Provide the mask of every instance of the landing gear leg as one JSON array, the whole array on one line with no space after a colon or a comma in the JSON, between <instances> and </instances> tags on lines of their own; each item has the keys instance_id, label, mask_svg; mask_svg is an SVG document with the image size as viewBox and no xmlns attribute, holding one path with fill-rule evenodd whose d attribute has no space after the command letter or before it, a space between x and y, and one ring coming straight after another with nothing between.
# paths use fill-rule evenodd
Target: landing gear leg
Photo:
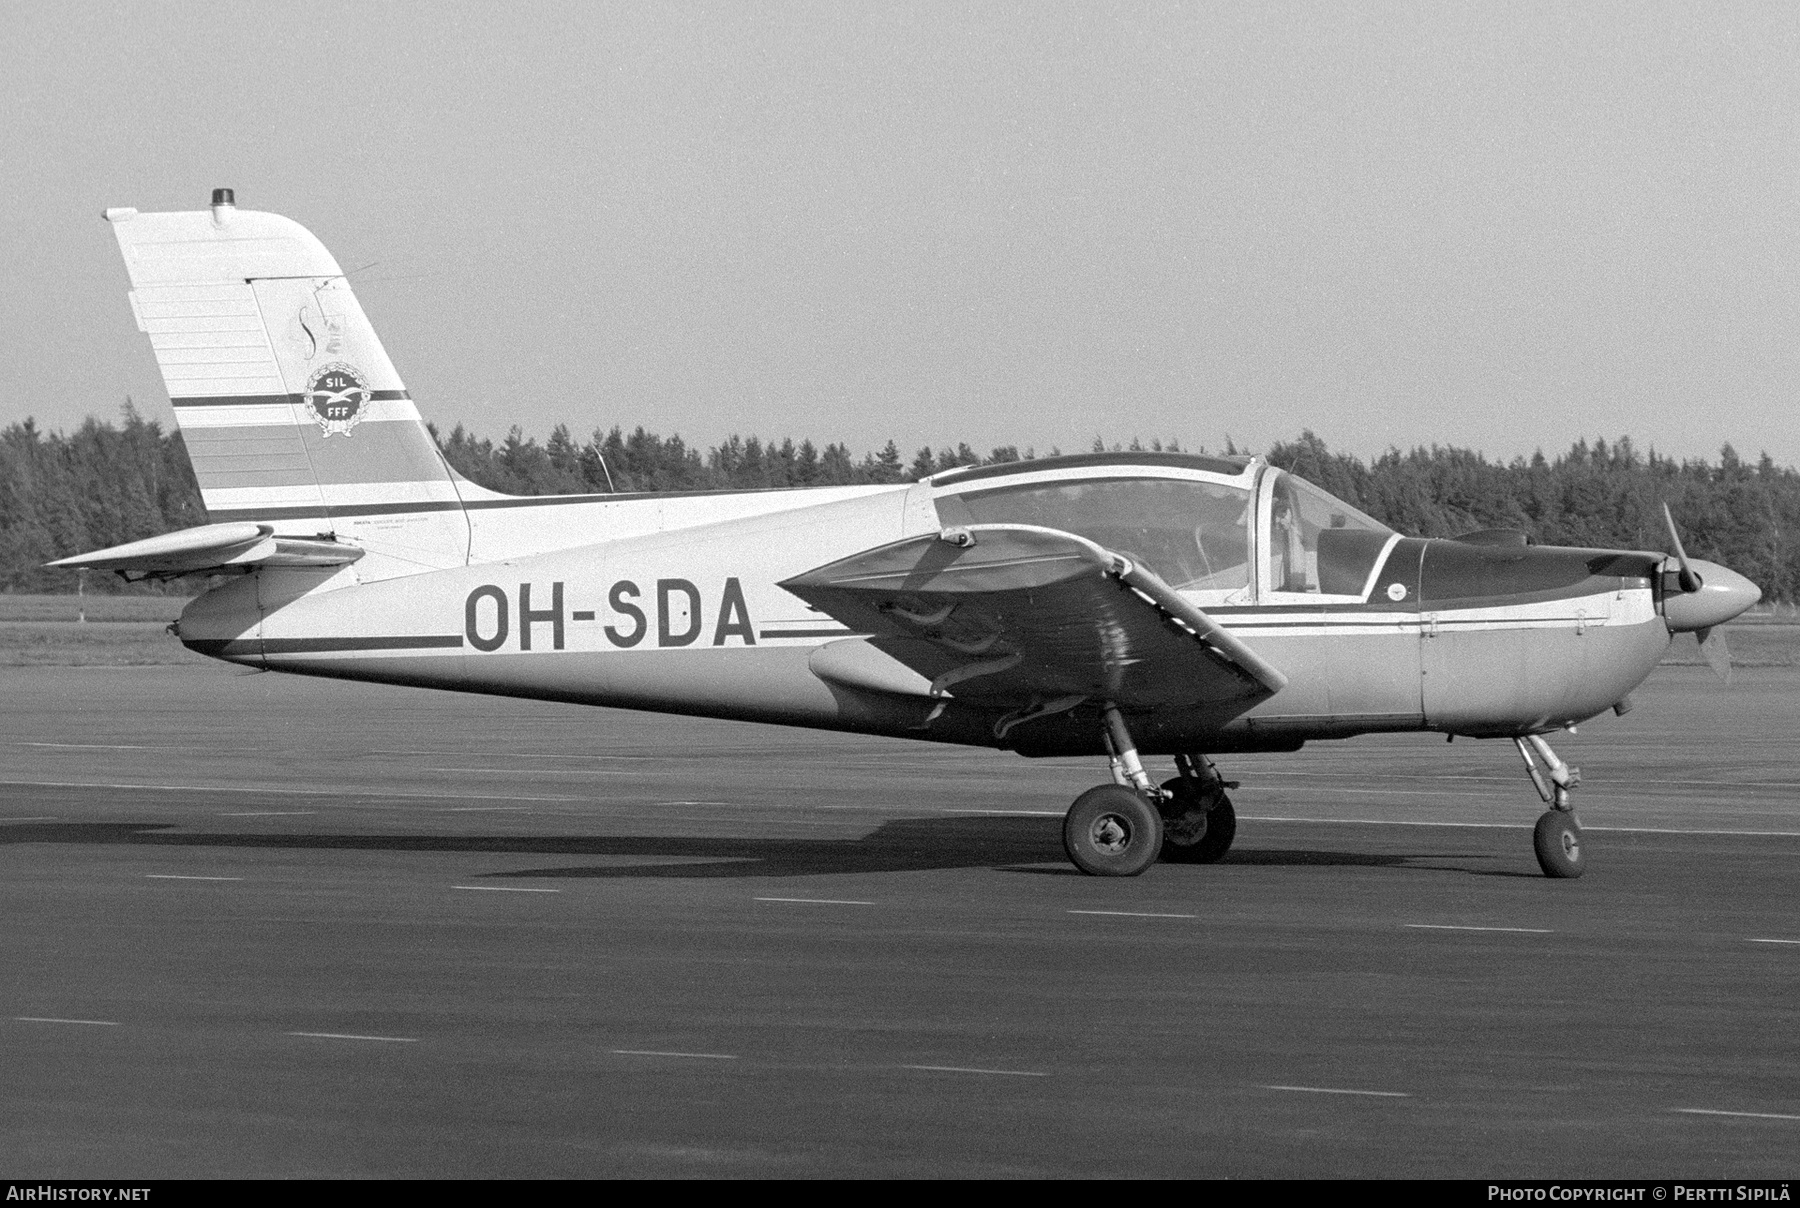
<instances>
[{"instance_id":1,"label":"landing gear leg","mask_svg":"<svg viewBox=\"0 0 1800 1208\"><path fill-rule=\"evenodd\" d=\"M1071 860L1081 872L1099 876L1136 876L1155 862L1162 845L1162 820L1154 803L1162 798L1145 771L1118 708L1108 702L1103 711L1114 782L1088 790L1075 801L1066 815L1063 828L1064 848Z\"/></svg>"},{"instance_id":2,"label":"landing gear leg","mask_svg":"<svg viewBox=\"0 0 1800 1208\"><path fill-rule=\"evenodd\" d=\"M1541 735L1533 734L1514 740L1539 795L1551 808L1540 817L1534 830L1534 851L1545 876L1556 878L1577 878L1585 871L1582 849L1580 824L1573 810L1569 791L1580 784L1580 772L1560 759Z\"/></svg>"},{"instance_id":3,"label":"landing gear leg","mask_svg":"<svg viewBox=\"0 0 1800 1208\"><path fill-rule=\"evenodd\" d=\"M1180 776L1163 784L1164 837L1161 858L1167 862L1198 863L1215 863L1225 855L1235 836L1235 811L1226 790L1238 787L1238 782L1224 780L1211 760L1202 755L1181 755L1175 759Z\"/></svg>"},{"instance_id":4,"label":"landing gear leg","mask_svg":"<svg viewBox=\"0 0 1800 1208\"><path fill-rule=\"evenodd\" d=\"M1108 702L1102 709L1111 771L1116 784L1129 787L1148 798L1155 798L1157 793L1141 761L1122 716L1116 706Z\"/></svg>"}]
</instances>

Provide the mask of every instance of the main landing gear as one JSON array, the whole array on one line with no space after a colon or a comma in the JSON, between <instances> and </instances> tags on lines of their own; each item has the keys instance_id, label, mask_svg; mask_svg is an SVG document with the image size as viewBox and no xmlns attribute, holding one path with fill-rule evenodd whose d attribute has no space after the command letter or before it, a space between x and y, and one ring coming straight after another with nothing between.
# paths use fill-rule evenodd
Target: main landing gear
<instances>
[{"instance_id":1,"label":"main landing gear","mask_svg":"<svg viewBox=\"0 0 1800 1208\"><path fill-rule=\"evenodd\" d=\"M1235 836L1235 813L1225 790L1238 786L1221 778L1215 766L1203 756L1177 756L1178 777L1157 787L1150 781L1119 711L1110 703L1104 707L1105 732L1114 782L1088 790L1075 800L1064 820L1064 848L1077 869L1094 876L1136 876L1160 858L1170 862L1209 863L1221 859Z\"/></svg>"},{"instance_id":2,"label":"main landing gear","mask_svg":"<svg viewBox=\"0 0 1800 1208\"><path fill-rule=\"evenodd\" d=\"M1577 878L1586 870L1582 852L1581 829L1570 799L1570 791L1580 783L1580 772L1560 759L1542 736L1534 734L1514 740L1539 795L1551 808L1540 817L1534 829L1534 846L1536 857L1545 875L1552 878Z\"/></svg>"}]
</instances>

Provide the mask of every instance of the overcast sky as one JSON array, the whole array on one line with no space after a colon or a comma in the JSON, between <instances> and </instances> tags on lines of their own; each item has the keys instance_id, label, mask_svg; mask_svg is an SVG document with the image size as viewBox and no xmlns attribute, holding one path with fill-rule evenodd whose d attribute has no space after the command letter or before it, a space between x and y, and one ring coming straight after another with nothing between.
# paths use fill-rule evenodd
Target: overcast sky
<instances>
[{"instance_id":1,"label":"overcast sky","mask_svg":"<svg viewBox=\"0 0 1800 1208\"><path fill-rule=\"evenodd\" d=\"M1263 448L1307 428L1352 453L1445 442L1503 457L1621 434L1675 456L1714 456L1722 442L1800 465L1795 399L1800 363L1800 4L1535 4L673 3L548 5L13 3L0 30L0 228L7 282L0 295L0 418L68 428L133 396L148 415L173 422L166 394L125 299L126 278L102 208L201 209L214 185L308 226L336 253L424 414L486 435L641 424L706 446L734 432L843 442L1087 447L1096 435Z\"/></svg>"}]
</instances>

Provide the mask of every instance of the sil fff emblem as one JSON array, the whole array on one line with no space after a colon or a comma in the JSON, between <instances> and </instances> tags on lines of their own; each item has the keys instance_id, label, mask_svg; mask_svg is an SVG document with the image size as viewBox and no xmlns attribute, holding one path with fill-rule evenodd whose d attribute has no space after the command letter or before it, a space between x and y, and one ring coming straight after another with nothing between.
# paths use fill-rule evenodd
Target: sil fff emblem
<instances>
[{"instance_id":1,"label":"sil fff emblem","mask_svg":"<svg viewBox=\"0 0 1800 1208\"><path fill-rule=\"evenodd\" d=\"M325 365L310 376L304 398L305 404L319 423L326 439L334 435L349 436L352 430L365 416L371 395L366 382L358 372L348 364L338 362Z\"/></svg>"}]
</instances>

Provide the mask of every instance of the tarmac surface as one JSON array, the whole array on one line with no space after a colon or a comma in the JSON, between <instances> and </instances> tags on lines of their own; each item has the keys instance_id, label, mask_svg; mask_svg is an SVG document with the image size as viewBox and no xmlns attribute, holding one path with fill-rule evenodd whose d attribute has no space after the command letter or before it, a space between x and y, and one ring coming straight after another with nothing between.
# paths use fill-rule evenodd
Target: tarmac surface
<instances>
[{"instance_id":1,"label":"tarmac surface","mask_svg":"<svg viewBox=\"0 0 1800 1208\"><path fill-rule=\"evenodd\" d=\"M1238 843L1225 863L1110 881L1075 875L1060 852L1060 812L1104 773L1096 760L1041 761L917 744L185 666L0 671L0 1174L18 1179L270 1176L1339 1176L1784 1178L1800 1168L1800 692L1795 671L1742 669L1728 688L1699 668L1661 668L1625 718L1602 718L1555 745L1586 774L1577 798L1592 866L1574 883L1539 876L1529 830L1541 808L1510 745L1394 735L1220 762L1238 790Z\"/></svg>"}]
</instances>

